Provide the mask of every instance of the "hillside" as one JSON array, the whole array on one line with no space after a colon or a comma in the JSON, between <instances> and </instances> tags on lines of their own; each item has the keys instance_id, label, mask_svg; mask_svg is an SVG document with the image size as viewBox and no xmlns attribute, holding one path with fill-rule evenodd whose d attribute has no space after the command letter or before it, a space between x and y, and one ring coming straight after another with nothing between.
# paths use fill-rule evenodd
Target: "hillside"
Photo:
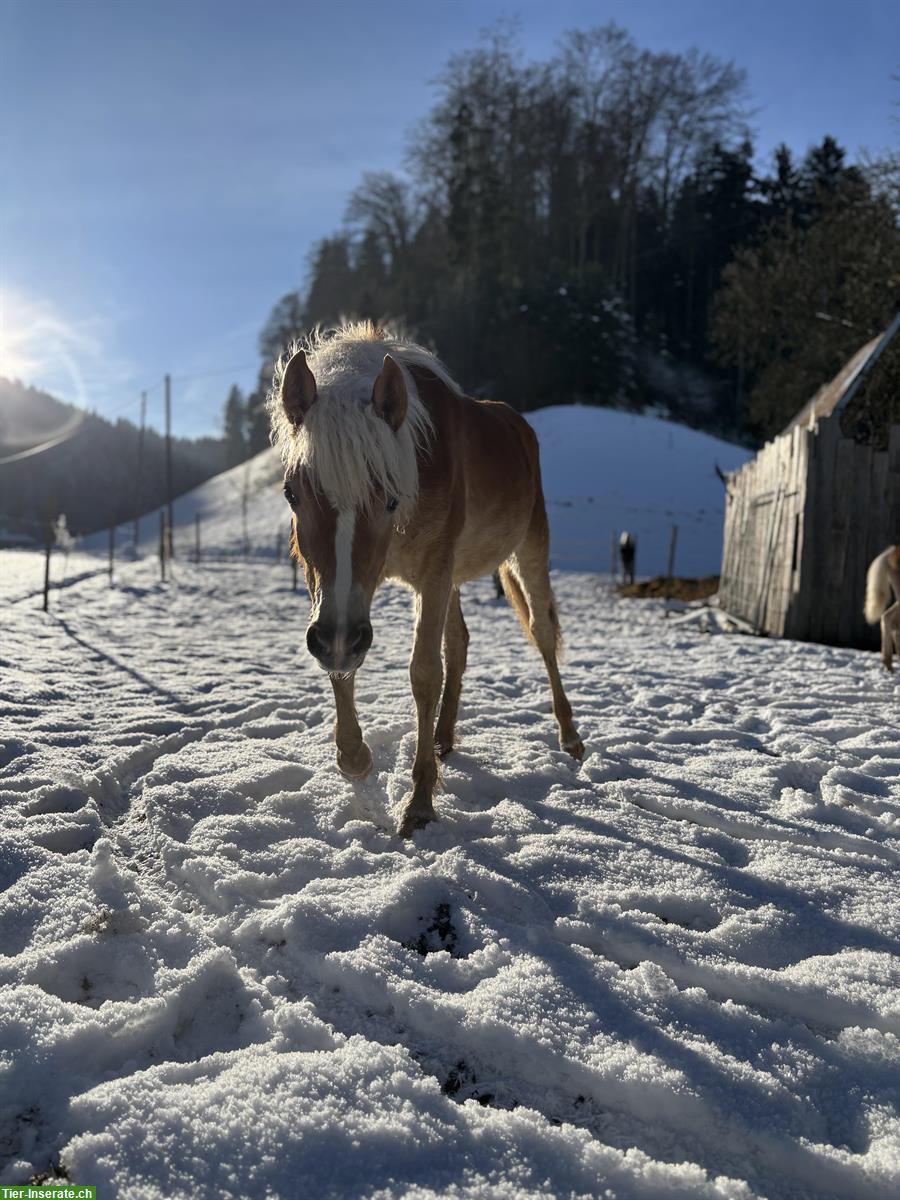
<instances>
[{"instance_id":1,"label":"hillside","mask_svg":"<svg viewBox=\"0 0 900 1200\"><path fill-rule=\"evenodd\" d=\"M715 472L716 463L727 472L747 462L751 452L686 427L652 417L587 406L558 406L526 414L540 440L544 483L552 534L552 564L557 569L609 571L611 532L627 529L638 536L638 574L657 574L665 570L671 525L679 526L676 568L681 575L714 575L719 568L725 491ZM181 497L174 506L176 545L193 546L195 517L201 516L203 545L211 552L240 554L243 544L242 507L246 496L247 532L254 552L272 552L280 533L287 537L289 514L280 491L281 469L274 452L266 451ZM142 548L146 554L154 551L159 533L155 518L142 522Z\"/></svg>"},{"instance_id":2,"label":"hillside","mask_svg":"<svg viewBox=\"0 0 900 1200\"><path fill-rule=\"evenodd\" d=\"M158 505L164 497L165 461L164 439L152 428L145 431L141 479L137 479L139 429L132 422L121 419L114 422L60 401L40 390L0 377L0 460L13 459L0 464L0 542L18 543L30 538L40 542L48 505L65 514L72 532L86 533L132 517L134 513ZM175 437L172 448L173 487L176 493L191 489L223 469L224 461L223 442L216 438L186 439ZM60 442L37 455L14 459L21 451L58 438Z\"/></svg>"}]
</instances>

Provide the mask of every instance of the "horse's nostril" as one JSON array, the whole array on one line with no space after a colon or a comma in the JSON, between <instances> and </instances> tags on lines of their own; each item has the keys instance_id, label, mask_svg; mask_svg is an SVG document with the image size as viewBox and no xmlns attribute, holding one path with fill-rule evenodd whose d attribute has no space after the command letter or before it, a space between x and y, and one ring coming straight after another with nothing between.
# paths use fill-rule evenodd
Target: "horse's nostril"
<instances>
[{"instance_id":1,"label":"horse's nostril","mask_svg":"<svg viewBox=\"0 0 900 1200\"><path fill-rule=\"evenodd\" d=\"M351 654L358 655L366 652L370 647L372 643L373 633L371 625L367 620L358 626L352 635L349 640L348 649Z\"/></svg>"},{"instance_id":2,"label":"horse's nostril","mask_svg":"<svg viewBox=\"0 0 900 1200\"><path fill-rule=\"evenodd\" d=\"M309 652L316 658L320 658L328 651L328 644L316 624L311 624L308 628L306 638Z\"/></svg>"}]
</instances>

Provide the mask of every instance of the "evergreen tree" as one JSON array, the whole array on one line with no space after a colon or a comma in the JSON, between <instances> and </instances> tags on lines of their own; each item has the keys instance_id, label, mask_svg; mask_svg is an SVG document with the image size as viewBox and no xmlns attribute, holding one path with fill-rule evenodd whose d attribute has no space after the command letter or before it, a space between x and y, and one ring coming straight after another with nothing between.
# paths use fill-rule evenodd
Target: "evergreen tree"
<instances>
[{"instance_id":1,"label":"evergreen tree","mask_svg":"<svg viewBox=\"0 0 900 1200\"><path fill-rule=\"evenodd\" d=\"M836 178L830 168L831 183L817 195L818 214L809 224L770 219L755 242L740 249L724 272L723 285L713 305L712 334L719 360L745 370L751 388L750 417L763 437L776 435L815 391L835 374L853 352L888 325L900 299L900 235L896 214L885 196L873 194L857 172ZM831 154L830 163L843 159Z\"/></svg>"},{"instance_id":2,"label":"evergreen tree","mask_svg":"<svg viewBox=\"0 0 900 1200\"><path fill-rule=\"evenodd\" d=\"M795 166L790 149L783 143L777 147L774 155L775 165L775 175L765 180L762 185L763 195L773 220L790 223L795 223L799 218L803 202L803 192L800 170Z\"/></svg>"},{"instance_id":3,"label":"evergreen tree","mask_svg":"<svg viewBox=\"0 0 900 1200\"><path fill-rule=\"evenodd\" d=\"M231 468L246 460L248 452L247 440L245 431L246 413L244 398L238 386L233 384L226 401L223 416L223 433L225 444L226 465Z\"/></svg>"},{"instance_id":4,"label":"evergreen tree","mask_svg":"<svg viewBox=\"0 0 900 1200\"><path fill-rule=\"evenodd\" d=\"M261 380L262 386L258 385L256 390L247 397L246 404L245 433L248 454L252 456L259 453L270 445L270 420L265 402L266 398L266 391L265 380Z\"/></svg>"},{"instance_id":5,"label":"evergreen tree","mask_svg":"<svg viewBox=\"0 0 900 1200\"><path fill-rule=\"evenodd\" d=\"M314 247L310 260L311 283L306 307L312 323L333 324L352 311L356 288L351 262L351 251L350 238L346 235L338 235L323 239Z\"/></svg>"},{"instance_id":6,"label":"evergreen tree","mask_svg":"<svg viewBox=\"0 0 900 1200\"><path fill-rule=\"evenodd\" d=\"M263 362L262 375L271 378L275 363L294 341L301 337L307 325L301 298L297 292L291 292L283 296L273 308L260 335L259 342L259 350ZM265 382L262 389L265 396Z\"/></svg>"}]
</instances>

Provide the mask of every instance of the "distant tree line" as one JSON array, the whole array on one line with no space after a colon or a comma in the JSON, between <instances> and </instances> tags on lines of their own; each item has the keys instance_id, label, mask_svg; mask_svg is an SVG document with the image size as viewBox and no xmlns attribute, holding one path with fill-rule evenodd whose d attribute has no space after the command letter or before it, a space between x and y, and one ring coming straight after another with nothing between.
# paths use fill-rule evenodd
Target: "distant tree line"
<instances>
[{"instance_id":1,"label":"distant tree line","mask_svg":"<svg viewBox=\"0 0 900 1200\"><path fill-rule=\"evenodd\" d=\"M829 136L797 162L786 145L778 149L770 171L758 173L747 123L745 75L733 65L696 50L678 54L643 50L616 24L567 34L557 55L545 62L524 62L510 37L495 31L476 49L452 56L438 82L436 103L408 140L407 173L367 172L348 199L343 227L310 251L308 287L279 300L261 336L261 381L240 412L234 390L228 400L227 437L235 455L265 444L256 419L274 361L292 339L316 323L331 323L345 316L405 319L421 340L434 346L469 391L506 400L521 409L574 401L660 411L714 432L752 442L777 431L855 348L888 322L898 302L898 162L849 166L844 150Z\"/></svg>"},{"instance_id":2,"label":"distant tree line","mask_svg":"<svg viewBox=\"0 0 900 1200\"><path fill-rule=\"evenodd\" d=\"M247 458L258 453L269 445L269 419L265 407L265 382L261 381L257 390L245 397L238 385L231 386L225 405L223 417L224 450L226 465L232 467L242 462Z\"/></svg>"},{"instance_id":3,"label":"distant tree line","mask_svg":"<svg viewBox=\"0 0 900 1200\"><path fill-rule=\"evenodd\" d=\"M165 501L165 439L154 430L145 428L138 475L140 429L131 422L120 418L114 423L61 402L41 391L0 377L0 460L19 453L25 446L52 440L62 429L71 431L70 438L36 455L0 464L0 543L29 538L41 543L48 515L65 514L69 530L77 535L129 521L136 515L160 507ZM173 492L177 496L225 469L223 441L208 437L196 439L173 438Z\"/></svg>"}]
</instances>

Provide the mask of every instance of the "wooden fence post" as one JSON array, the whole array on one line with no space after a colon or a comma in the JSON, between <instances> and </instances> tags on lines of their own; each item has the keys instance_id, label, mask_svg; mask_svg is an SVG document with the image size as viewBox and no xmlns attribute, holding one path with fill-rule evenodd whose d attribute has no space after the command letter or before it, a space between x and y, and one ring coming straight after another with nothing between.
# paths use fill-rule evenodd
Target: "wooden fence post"
<instances>
[{"instance_id":1,"label":"wooden fence post","mask_svg":"<svg viewBox=\"0 0 900 1200\"><path fill-rule=\"evenodd\" d=\"M171 415L171 376L167 372L164 378L165 398L165 467L166 501L165 509L166 519L164 530L167 540L165 548L170 559L174 559L173 530L173 483L172 460Z\"/></svg>"},{"instance_id":2,"label":"wooden fence post","mask_svg":"<svg viewBox=\"0 0 900 1200\"><path fill-rule=\"evenodd\" d=\"M114 570L115 536L116 526L111 526L108 535L108 563L109 585L113 586Z\"/></svg>"},{"instance_id":3,"label":"wooden fence post","mask_svg":"<svg viewBox=\"0 0 900 1200\"><path fill-rule=\"evenodd\" d=\"M159 552L161 579L164 583L166 579L166 556L167 544L165 511L161 509L160 514Z\"/></svg>"},{"instance_id":4,"label":"wooden fence post","mask_svg":"<svg viewBox=\"0 0 900 1200\"><path fill-rule=\"evenodd\" d=\"M53 522L50 513L53 510L48 510L45 540L45 565L43 599L43 611L47 613L48 609L50 578L50 568L53 539Z\"/></svg>"}]
</instances>

